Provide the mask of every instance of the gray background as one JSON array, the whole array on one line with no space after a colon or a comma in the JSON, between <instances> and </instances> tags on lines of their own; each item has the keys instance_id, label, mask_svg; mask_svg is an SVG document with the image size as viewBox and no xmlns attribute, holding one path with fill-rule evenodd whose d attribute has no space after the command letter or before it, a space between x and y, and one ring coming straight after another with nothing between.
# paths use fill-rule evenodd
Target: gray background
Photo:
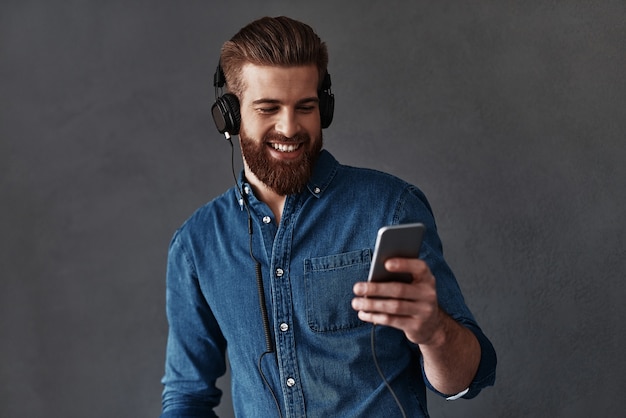
<instances>
[{"instance_id":1,"label":"gray background","mask_svg":"<svg viewBox=\"0 0 626 418\"><path fill-rule=\"evenodd\" d=\"M174 230L197 207L231 185L229 146L214 129L208 110L215 97L211 83L220 45L243 25L260 16L285 14L309 22L329 45L337 106L334 123L325 133L327 147L341 162L386 170L420 186L430 198L450 262L472 309L499 353L498 384L474 400L449 403L431 397L430 409L433 417L546 417L621 416L626 384L624 306L626 172L625 5L624 1L322 1L301 3L286 1L2 1L0 8L0 417L151 417L158 416L167 326L164 313L164 272L167 246ZM231 417L227 378L220 380L227 393L220 411Z\"/></svg>"}]
</instances>

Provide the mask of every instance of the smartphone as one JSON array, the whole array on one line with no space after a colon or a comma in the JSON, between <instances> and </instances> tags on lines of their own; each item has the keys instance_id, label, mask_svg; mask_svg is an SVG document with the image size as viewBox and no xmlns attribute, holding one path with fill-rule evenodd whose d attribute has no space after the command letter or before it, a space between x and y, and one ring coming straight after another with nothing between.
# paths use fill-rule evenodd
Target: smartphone
<instances>
[{"instance_id":1,"label":"smartphone","mask_svg":"<svg viewBox=\"0 0 626 418\"><path fill-rule=\"evenodd\" d=\"M389 272L385 269L384 264L387 259L395 257L410 258L418 258L419 254L425 227L422 223L413 223L409 224L405 224L386 226L380 228L378 232L372 261L369 272L368 281L399 281L408 283L412 281L412 276L408 273L393 273Z\"/></svg>"}]
</instances>

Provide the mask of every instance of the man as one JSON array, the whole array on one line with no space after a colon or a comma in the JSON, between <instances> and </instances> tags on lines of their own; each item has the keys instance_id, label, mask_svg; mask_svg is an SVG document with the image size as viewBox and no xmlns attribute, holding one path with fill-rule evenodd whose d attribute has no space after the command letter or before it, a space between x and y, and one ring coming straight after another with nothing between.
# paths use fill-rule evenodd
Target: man
<instances>
[{"instance_id":1,"label":"man","mask_svg":"<svg viewBox=\"0 0 626 418\"><path fill-rule=\"evenodd\" d=\"M162 417L210 417L222 394L214 382L226 371L226 348L231 368L233 404L237 417L334 417L427 416L425 387L452 399L459 397L471 398L495 380L496 354L465 304L455 277L444 260L432 213L424 194L417 188L385 173L340 165L322 146L322 127L331 124L334 99L330 91L326 47L309 26L285 17L260 19L246 26L223 46L216 78L218 87L222 69L230 93L218 97L212 112L219 130L228 136L238 134L245 166L236 186L198 210L174 235L169 251L167 279L167 313L170 326L167 351ZM411 273L412 282L366 282L377 229L383 225L416 222L427 225L419 259L392 258L386 262L387 271Z\"/></svg>"}]
</instances>

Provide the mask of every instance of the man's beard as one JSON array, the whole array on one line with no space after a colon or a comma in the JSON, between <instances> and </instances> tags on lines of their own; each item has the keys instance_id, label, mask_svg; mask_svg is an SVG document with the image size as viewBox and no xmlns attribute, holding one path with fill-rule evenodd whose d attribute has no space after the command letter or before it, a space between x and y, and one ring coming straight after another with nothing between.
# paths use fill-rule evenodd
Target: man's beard
<instances>
[{"instance_id":1,"label":"man's beard","mask_svg":"<svg viewBox=\"0 0 626 418\"><path fill-rule=\"evenodd\" d=\"M282 196L299 193L304 188L311 177L315 162L322 148L323 141L321 131L319 138L312 141L308 134L299 134L289 139L277 133L269 133L260 141L249 137L242 128L239 135L243 156L248 167L255 176L270 189ZM280 161L271 157L267 148L269 142L279 142L284 143L295 142L306 148L301 157L295 160Z\"/></svg>"}]
</instances>

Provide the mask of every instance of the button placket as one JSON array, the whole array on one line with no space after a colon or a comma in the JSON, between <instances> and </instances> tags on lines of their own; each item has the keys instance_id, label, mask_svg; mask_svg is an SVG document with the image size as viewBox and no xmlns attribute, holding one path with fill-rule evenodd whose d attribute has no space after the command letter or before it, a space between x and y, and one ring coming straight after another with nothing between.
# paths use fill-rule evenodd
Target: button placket
<instances>
[{"instance_id":1,"label":"button placket","mask_svg":"<svg viewBox=\"0 0 626 418\"><path fill-rule=\"evenodd\" d=\"M304 416L304 400L302 387L299 383L299 373L295 347L294 334L291 330L293 302L291 292L290 274L292 266L291 259L287 256L290 252L292 235L291 231L293 227L289 220L297 208L294 196L288 196L285 202L281 223L276 225L274 217L264 210L258 220L262 223L265 216L269 216L271 222L262 228L269 241L273 240L273 244L267 247L271 255L269 262L272 278L271 282L273 307L273 315L276 343L276 353L281 385L288 416Z\"/></svg>"}]
</instances>

